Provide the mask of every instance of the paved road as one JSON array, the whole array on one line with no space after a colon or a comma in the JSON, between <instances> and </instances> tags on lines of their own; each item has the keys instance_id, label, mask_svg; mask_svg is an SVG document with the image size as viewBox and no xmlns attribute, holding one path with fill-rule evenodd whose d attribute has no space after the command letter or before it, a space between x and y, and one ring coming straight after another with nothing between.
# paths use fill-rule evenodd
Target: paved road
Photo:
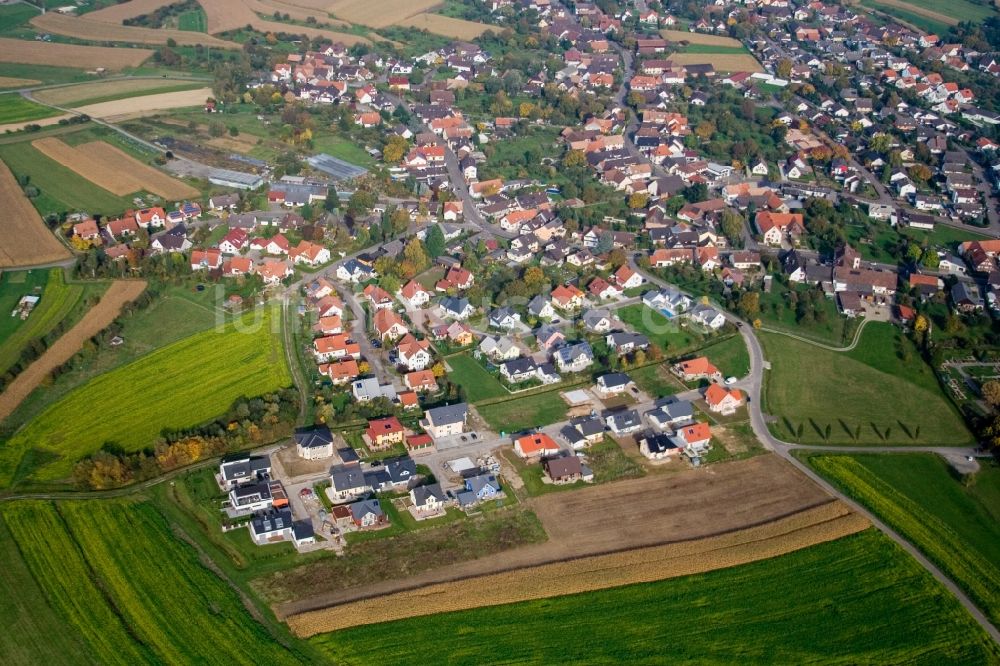
<instances>
[{"instance_id":1,"label":"paved road","mask_svg":"<svg viewBox=\"0 0 1000 666\"><path fill-rule=\"evenodd\" d=\"M824 447L806 446L779 440L769 430L766 416L763 412L761 399L766 359L761 345L753 328L734 315L720 308L729 321L737 324L748 349L751 363L749 375L738 382L737 386L746 391L752 430L763 445L787 461L830 494L849 505L853 510L869 519L873 525L902 547L956 597L962 605L994 640L1000 643L1000 632L958 586L907 540L865 508L833 486L793 455L794 450L827 450L843 452L885 453L902 452L923 452L936 453L945 457L962 456L985 457L985 455L969 448L957 449L946 447ZM652 283L667 287L666 281L639 268L631 256L630 267L642 274Z\"/></svg>"}]
</instances>

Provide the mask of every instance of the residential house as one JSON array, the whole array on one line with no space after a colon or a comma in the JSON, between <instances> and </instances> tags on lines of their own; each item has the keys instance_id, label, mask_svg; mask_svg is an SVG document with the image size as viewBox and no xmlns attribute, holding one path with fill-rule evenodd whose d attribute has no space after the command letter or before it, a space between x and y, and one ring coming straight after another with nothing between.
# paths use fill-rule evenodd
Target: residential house
<instances>
[{"instance_id":1,"label":"residential house","mask_svg":"<svg viewBox=\"0 0 1000 666\"><path fill-rule=\"evenodd\" d=\"M513 448L516 455L524 459L533 459L542 458L559 454L560 448L556 443L549 435L542 433L534 433L519 437L515 439Z\"/></svg>"},{"instance_id":2,"label":"residential house","mask_svg":"<svg viewBox=\"0 0 1000 666\"><path fill-rule=\"evenodd\" d=\"M295 430L294 437L297 453L299 457L309 460L325 459L333 456L333 435L328 426L322 425L298 428Z\"/></svg>"},{"instance_id":3,"label":"residential house","mask_svg":"<svg viewBox=\"0 0 1000 666\"><path fill-rule=\"evenodd\" d=\"M392 447L393 445L402 443L405 437L405 429L396 417L394 416L372 420L369 420L365 434L368 440L370 447L374 450L383 450Z\"/></svg>"},{"instance_id":4,"label":"residential house","mask_svg":"<svg viewBox=\"0 0 1000 666\"><path fill-rule=\"evenodd\" d=\"M729 389L717 383L713 383L705 390L704 395L705 400L708 406L711 411L725 415L731 415L740 407L744 404L744 397L742 392L738 389Z\"/></svg>"},{"instance_id":5,"label":"residential house","mask_svg":"<svg viewBox=\"0 0 1000 666\"><path fill-rule=\"evenodd\" d=\"M468 417L468 407L466 403L457 403L457 404L434 408L425 412L425 418L420 421L421 427L435 439L447 436L461 434L464 430Z\"/></svg>"},{"instance_id":6,"label":"residential house","mask_svg":"<svg viewBox=\"0 0 1000 666\"><path fill-rule=\"evenodd\" d=\"M555 362L560 372L580 372L591 366L594 362L594 356L593 351L588 342L579 342L562 347L556 350L555 355Z\"/></svg>"},{"instance_id":7,"label":"residential house","mask_svg":"<svg viewBox=\"0 0 1000 666\"><path fill-rule=\"evenodd\" d=\"M707 357L702 356L679 362L672 367L672 371L676 374L684 381L689 382L704 379L715 382L722 379L722 374L720 370L709 361Z\"/></svg>"}]
</instances>

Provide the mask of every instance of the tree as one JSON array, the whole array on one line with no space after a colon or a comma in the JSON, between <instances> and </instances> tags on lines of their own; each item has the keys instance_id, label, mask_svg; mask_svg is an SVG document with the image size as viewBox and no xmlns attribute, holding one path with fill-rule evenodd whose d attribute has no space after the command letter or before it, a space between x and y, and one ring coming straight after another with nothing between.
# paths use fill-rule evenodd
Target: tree
<instances>
[{"instance_id":1,"label":"tree","mask_svg":"<svg viewBox=\"0 0 1000 666\"><path fill-rule=\"evenodd\" d=\"M435 259L444 253L446 243L443 232L439 225L435 224L428 230L425 245L425 250L431 259Z\"/></svg>"},{"instance_id":2,"label":"tree","mask_svg":"<svg viewBox=\"0 0 1000 666\"><path fill-rule=\"evenodd\" d=\"M530 290L534 291L548 282L542 269L536 266L532 266L525 270L523 276L523 280Z\"/></svg>"},{"instance_id":3,"label":"tree","mask_svg":"<svg viewBox=\"0 0 1000 666\"><path fill-rule=\"evenodd\" d=\"M431 366L431 371L435 378L440 378L446 375L446 371L443 362L438 361Z\"/></svg>"},{"instance_id":4,"label":"tree","mask_svg":"<svg viewBox=\"0 0 1000 666\"><path fill-rule=\"evenodd\" d=\"M417 272L423 271L428 266L429 261L422 242L418 238L414 238L404 247L404 256L407 261L413 264Z\"/></svg>"},{"instance_id":5,"label":"tree","mask_svg":"<svg viewBox=\"0 0 1000 666\"><path fill-rule=\"evenodd\" d=\"M581 150L571 150L563 157L563 165L568 168L579 167L585 167L587 163L586 155Z\"/></svg>"},{"instance_id":6,"label":"tree","mask_svg":"<svg viewBox=\"0 0 1000 666\"><path fill-rule=\"evenodd\" d=\"M754 291L748 291L741 294L738 304L738 310L743 318L750 320L756 317L760 312L760 296L758 292Z\"/></svg>"},{"instance_id":7,"label":"tree","mask_svg":"<svg viewBox=\"0 0 1000 666\"><path fill-rule=\"evenodd\" d=\"M992 380L982 384L981 389L982 396L991 407L996 408L1000 405L1000 381Z\"/></svg>"},{"instance_id":8,"label":"tree","mask_svg":"<svg viewBox=\"0 0 1000 666\"><path fill-rule=\"evenodd\" d=\"M779 78L788 79L791 74L793 63L788 59L786 58L779 61L776 68L776 72Z\"/></svg>"},{"instance_id":9,"label":"tree","mask_svg":"<svg viewBox=\"0 0 1000 666\"><path fill-rule=\"evenodd\" d=\"M918 163L911 166L908 170L908 174L915 180L922 182L927 182L932 177L933 173L929 167L924 164Z\"/></svg>"},{"instance_id":10,"label":"tree","mask_svg":"<svg viewBox=\"0 0 1000 666\"><path fill-rule=\"evenodd\" d=\"M628 197L628 205L630 209L635 210L643 209L647 206L649 199L648 193L640 192L635 192Z\"/></svg>"},{"instance_id":11,"label":"tree","mask_svg":"<svg viewBox=\"0 0 1000 666\"><path fill-rule=\"evenodd\" d=\"M716 131L716 127L711 121L703 120L695 127L695 134L704 141L709 140Z\"/></svg>"},{"instance_id":12,"label":"tree","mask_svg":"<svg viewBox=\"0 0 1000 666\"><path fill-rule=\"evenodd\" d=\"M723 233L733 246L742 246L743 239L744 223L742 216L737 212L729 208L723 210L721 221L721 228Z\"/></svg>"},{"instance_id":13,"label":"tree","mask_svg":"<svg viewBox=\"0 0 1000 666\"><path fill-rule=\"evenodd\" d=\"M223 136L226 131L225 125L221 122L217 121L213 121L209 126L209 134L213 137L217 138Z\"/></svg>"},{"instance_id":14,"label":"tree","mask_svg":"<svg viewBox=\"0 0 1000 666\"><path fill-rule=\"evenodd\" d=\"M383 149L383 160L389 164L395 164L400 162L403 158L409 146L407 141L398 135L392 135L387 141Z\"/></svg>"},{"instance_id":15,"label":"tree","mask_svg":"<svg viewBox=\"0 0 1000 666\"><path fill-rule=\"evenodd\" d=\"M605 231L600 234L597 245L595 249L598 255L609 253L613 247L613 237L612 233L608 231Z\"/></svg>"}]
</instances>

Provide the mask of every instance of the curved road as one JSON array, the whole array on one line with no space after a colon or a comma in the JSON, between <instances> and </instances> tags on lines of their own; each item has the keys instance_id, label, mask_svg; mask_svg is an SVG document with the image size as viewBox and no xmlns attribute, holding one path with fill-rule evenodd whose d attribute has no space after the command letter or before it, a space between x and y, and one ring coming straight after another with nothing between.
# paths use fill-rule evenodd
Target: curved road
<instances>
[{"instance_id":1,"label":"curved road","mask_svg":"<svg viewBox=\"0 0 1000 666\"><path fill-rule=\"evenodd\" d=\"M956 449L941 447L823 447L806 446L779 440L770 432L762 407L761 399L766 361L762 347L752 327L735 315L715 305L729 321L737 325L749 352L750 360L750 374L735 384L747 393L748 411L753 432L763 445L787 461L828 493L850 506L853 510L869 519L872 524L900 546L954 595L962 605L994 640L1000 644L1000 632L962 590L917 548L864 507L837 489L791 453L795 450L827 450L843 452L927 452L940 454L981 455L971 449ZM644 276L648 281L661 287L676 287L640 268L636 263L634 255L629 258L629 266ZM860 330L850 348L856 344L860 335Z\"/></svg>"}]
</instances>

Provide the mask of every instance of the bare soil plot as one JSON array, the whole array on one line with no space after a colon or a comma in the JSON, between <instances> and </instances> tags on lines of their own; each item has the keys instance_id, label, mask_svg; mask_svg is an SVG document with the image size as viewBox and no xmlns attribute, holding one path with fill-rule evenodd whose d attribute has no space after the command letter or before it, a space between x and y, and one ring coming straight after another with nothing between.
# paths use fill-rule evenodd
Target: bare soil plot
<instances>
[{"instance_id":1,"label":"bare soil plot","mask_svg":"<svg viewBox=\"0 0 1000 666\"><path fill-rule=\"evenodd\" d=\"M79 148L82 152L88 153L104 168L115 171L121 176L127 176L138 181L142 189L153 193L169 201L173 201L200 197L200 191L134 158L113 145L99 141L82 144Z\"/></svg>"},{"instance_id":2,"label":"bare soil plot","mask_svg":"<svg viewBox=\"0 0 1000 666\"><path fill-rule=\"evenodd\" d=\"M429 13L421 13L395 22L396 25L426 30L431 33L462 40L473 40L492 27L485 24Z\"/></svg>"},{"instance_id":3,"label":"bare soil plot","mask_svg":"<svg viewBox=\"0 0 1000 666\"><path fill-rule=\"evenodd\" d=\"M263 9L268 14L272 14L276 8L265 5L258 0L198 0L206 14L208 33L215 33L228 31L251 25L255 30L266 33L286 33L329 39L335 42L341 42L348 46L359 43L371 44L370 40L358 35L333 31L319 28L288 24L260 18L256 10ZM322 20L322 14L317 19Z\"/></svg>"},{"instance_id":4,"label":"bare soil plot","mask_svg":"<svg viewBox=\"0 0 1000 666\"><path fill-rule=\"evenodd\" d=\"M0 62L44 65L90 69L101 67L111 70L118 70L129 67L137 67L154 54L152 50L63 44L59 43L28 41L0 37ZM45 16L55 15L50 13Z\"/></svg>"},{"instance_id":5,"label":"bare soil plot","mask_svg":"<svg viewBox=\"0 0 1000 666\"><path fill-rule=\"evenodd\" d=\"M14 380L0 396L0 419L6 418L49 374L52 370L69 360L81 347L83 343L108 326L119 314L123 305L139 296L146 287L145 281L130 281L120 280L112 283L96 306L86 313L81 321L62 336L39 358L21 373Z\"/></svg>"},{"instance_id":6,"label":"bare soil plot","mask_svg":"<svg viewBox=\"0 0 1000 666\"><path fill-rule=\"evenodd\" d=\"M333 0L330 4L330 11L336 16L349 22L376 28L384 27L398 23L403 20L431 9L441 4L441 0L383 0L378 3L374 3L369 0Z\"/></svg>"},{"instance_id":7,"label":"bare soil plot","mask_svg":"<svg viewBox=\"0 0 1000 666\"><path fill-rule=\"evenodd\" d=\"M328 12L331 0L315 0L311 3L307 0L243 0L255 12L271 16L275 10L284 14L288 14L289 18L299 21L306 21L311 17L331 25L347 28L351 27L350 23L331 17Z\"/></svg>"},{"instance_id":8,"label":"bare soil plot","mask_svg":"<svg viewBox=\"0 0 1000 666\"><path fill-rule=\"evenodd\" d=\"M354 626L453 611L578 593L699 573L774 557L861 531L871 524L838 500L766 524L702 539L582 558L434 585L354 602L290 617L288 623L293 632L304 637Z\"/></svg>"},{"instance_id":9,"label":"bare soil plot","mask_svg":"<svg viewBox=\"0 0 1000 666\"><path fill-rule=\"evenodd\" d=\"M246 137L242 136L236 137L218 137L210 139L207 143L210 146L237 153L247 153L255 147L260 141L260 137Z\"/></svg>"},{"instance_id":10,"label":"bare soil plot","mask_svg":"<svg viewBox=\"0 0 1000 666\"><path fill-rule=\"evenodd\" d=\"M128 173L114 168L108 168L88 152L67 144L57 137L48 137L32 141L32 147L51 159L68 168L97 186L118 196L122 196L140 191L142 188L140 182Z\"/></svg>"},{"instance_id":11,"label":"bare soil plot","mask_svg":"<svg viewBox=\"0 0 1000 666\"><path fill-rule=\"evenodd\" d=\"M69 250L54 236L24 193L14 176L6 164L0 161L0 204L4 213L0 221L0 268L38 265L65 260L71 256Z\"/></svg>"},{"instance_id":12,"label":"bare soil plot","mask_svg":"<svg viewBox=\"0 0 1000 666\"><path fill-rule=\"evenodd\" d=\"M670 54L670 60L679 65L706 64L711 64L717 72L760 72L764 70L758 61L751 54L709 54L687 53Z\"/></svg>"},{"instance_id":13,"label":"bare soil plot","mask_svg":"<svg viewBox=\"0 0 1000 666\"><path fill-rule=\"evenodd\" d=\"M204 105L206 99L213 95L211 88L200 88L195 90L179 91L140 96L77 107L75 110L91 117L105 120L130 118L172 109Z\"/></svg>"},{"instance_id":14,"label":"bare soil plot","mask_svg":"<svg viewBox=\"0 0 1000 666\"><path fill-rule=\"evenodd\" d=\"M138 94L148 90L161 89L168 85L195 84L199 83L180 79L146 78L128 78L126 79L112 79L82 83L53 88L49 88L32 93L32 97L44 103L60 106L66 106L86 100L91 100L104 97L122 95L133 93Z\"/></svg>"},{"instance_id":15,"label":"bare soil plot","mask_svg":"<svg viewBox=\"0 0 1000 666\"><path fill-rule=\"evenodd\" d=\"M169 29L161 29L116 25L98 20L90 20L86 16L76 17L63 15L56 12L48 12L32 19L30 24L43 31L83 39L104 42L108 41L155 45L165 45L169 39L173 39L178 45L185 46L201 45L229 49L240 49L241 45L202 33ZM52 44L46 43L44 48L48 48ZM93 47L73 47L77 48L95 48ZM70 57L67 62L73 62Z\"/></svg>"},{"instance_id":16,"label":"bare soil plot","mask_svg":"<svg viewBox=\"0 0 1000 666\"><path fill-rule=\"evenodd\" d=\"M112 24L122 24L123 20L134 18L141 15L150 13L163 6L173 4L174 0L130 0L130 1L112 5L86 14L87 19L100 21Z\"/></svg>"},{"instance_id":17,"label":"bare soil plot","mask_svg":"<svg viewBox=\"0 0 1000 666\"><path fill-rule=\"evenodd\" d=\"M40 84L40 81L33 79L27 79L12 77L0 76L0 88L21 88L28 87Z\"/></svg>"},{"instance_id":18,"label":"bare soil plot","mask_svg":"<svg viewBox=\"0 0 1000 666\"><path fill-rule=\"evenodd\" d=\"M415 576L345 589L322 589L322 582L313 587L313 596L273 607L279 617L416 588L588 556L708 537L767 523L831 501L829 496L793 467L771 454L671 475L652 475L639 479L610 483L571 492L546 494L529 502L549 536L548 541L428 571Z\"/></svg>"},{"instance_id":19,"label":"bare soil plot","mask_svg":"<svg viewBox=\"0 0 1000 666\"><path fill-rule=\"evenodd\" d=\"M61 114L61 115L40 119L12 123L0 124L0 134L8 132L14 132L19 131L30 125L36 125L42 127L58 124L59 120L70 118L74 114Z\"/></svg>"},{"instance_id":20,"label":"bare soil plot","mask_svg":"<svg viewBox=\"0 0 1000 666\"><path fill-rule=\"evenodd\" d=\"M660 33L663 38L675 42L686 41L692 44L700 44L717 46L738 47L742 46L741 42L733 38L725 36L720 36L681 30L661 30Z\"/></svg>"}]
</instances>

